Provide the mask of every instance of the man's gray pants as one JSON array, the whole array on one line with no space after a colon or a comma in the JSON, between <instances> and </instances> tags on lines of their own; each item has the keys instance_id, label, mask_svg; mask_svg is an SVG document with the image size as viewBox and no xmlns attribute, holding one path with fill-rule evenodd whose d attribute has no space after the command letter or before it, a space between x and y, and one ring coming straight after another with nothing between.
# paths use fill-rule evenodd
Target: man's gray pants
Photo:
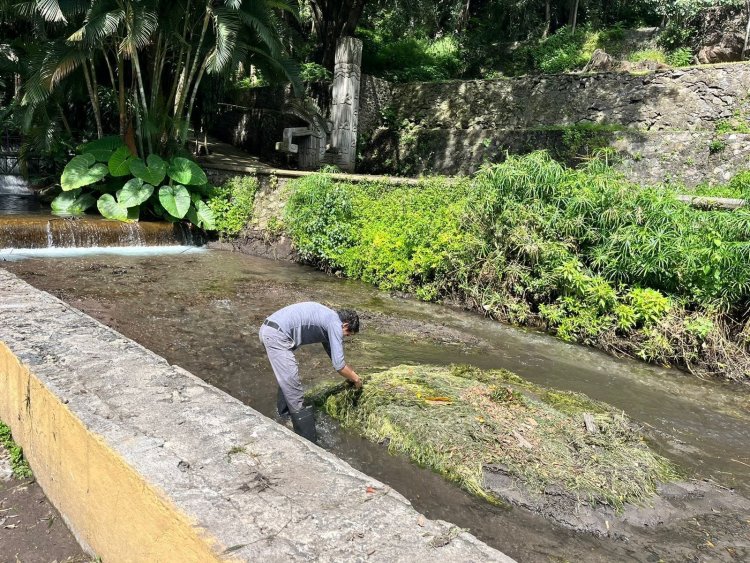
<instances>
[{"instance_id":1,"label":"man's gray pants","mask_svg":"<svg viewBox=\"0 0 750 563\"><path fill-rule=\"evenodd\" d=\"M297 360L292 350L294 346L293 340L281 331L266 325L262 325L259 332L259 338L265 349L278 383L290 410L295 413L303 408L303 388L299 376Z\"/></svg>"}]
</instances>

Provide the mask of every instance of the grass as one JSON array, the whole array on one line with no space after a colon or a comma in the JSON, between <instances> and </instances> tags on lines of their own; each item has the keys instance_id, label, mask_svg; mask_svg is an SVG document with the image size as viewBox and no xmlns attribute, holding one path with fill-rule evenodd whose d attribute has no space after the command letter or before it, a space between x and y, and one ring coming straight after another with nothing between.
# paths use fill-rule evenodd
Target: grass
<instances>
[{"instance_id":1,"label":"grass","mask_svg":"<svg viewBox=\"0 0 750 563\"><path fill-rule=\"evenodd\" d=\"M10 455L10 461L13 474L16 478L21 479L32 477L32 472L30 467L23 455L23 450L19 445L15 443L12 437L10 428L0 421L0 445L4 446L8 451Z\"/></svg>"},{"instance_id":2,"label":"grass","mask_svg":"<svg viewBox=\"0 0 750 563\"><path fill-rule=\"evenodd\" d=\"M317 404L346 427L356 429L371 441L387 444L390 451L407 454L417 464L432 469L477 496L493 502L501 500L483 487L483 467L500 464L513 476L521 480L531 492L540 493L549 485L561 487L571 496L620 509L627 503L638 504L645 502L654 494L657 484L678 478L677 473L669 461L650 450L633 424L623 413L580 394L550 390L531 383L506 370L483 371L469 366L443 367L421 365L399 366L368 376L361 391L336 383L322 385L308 392L308 399ZM594 434L586 431L583 413L592 415L598 429Z\"/></svg>"}]
</instances>

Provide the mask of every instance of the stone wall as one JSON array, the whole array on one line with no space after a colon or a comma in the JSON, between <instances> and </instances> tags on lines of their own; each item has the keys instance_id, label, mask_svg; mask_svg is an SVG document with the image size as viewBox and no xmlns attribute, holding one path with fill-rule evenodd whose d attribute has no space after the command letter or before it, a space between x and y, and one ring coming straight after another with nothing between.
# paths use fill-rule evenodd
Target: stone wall
<instances>
[{"instance_id":1,"label":"stone wall","mask_svg":"<svg viewBox=\"0 0 750 563\"><path fill-rule=\"evenodd\" d=\"M506 153L521 153L540 148L550 149L556 156L572 164L601 146L614 146L624 157L623 168L634 181L645 182L671 180L693 185L701 181L720 182L745 165L750 152L749 136L741 134L716 134L717 122L730 119L747 124L746 116L750 81L750 64L729 64L642 74L612 73L554 75L495 80L405 84L392 86L392 103L387 112L391 122L383 122L362 149L360 171L409 174L432 173L463 174L474 172L482 163L502 160Z\"/></svg>"}]
</instances>

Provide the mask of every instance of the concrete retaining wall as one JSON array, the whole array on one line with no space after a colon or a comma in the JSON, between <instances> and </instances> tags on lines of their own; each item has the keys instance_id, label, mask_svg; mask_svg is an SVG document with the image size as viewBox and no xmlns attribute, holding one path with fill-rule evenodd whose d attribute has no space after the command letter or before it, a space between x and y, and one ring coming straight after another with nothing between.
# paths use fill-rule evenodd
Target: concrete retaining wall
<instances>
[{"instance_id":1,"label":"concrete retaining wall","mask_svg":"<svg viewBox=\"0 0 750 563\"><path fill-rule=\"evenodd\" d=\"M206 383L55 298L0 269L0 418L11 427L15 440L21 444L40 484L84 546L107 561L247 561L330 560L363 561L511 561L506 556L444 522L426 520L399 494ZM441 548L445 537L457 536Z\"/></svg>"}]
</instances>

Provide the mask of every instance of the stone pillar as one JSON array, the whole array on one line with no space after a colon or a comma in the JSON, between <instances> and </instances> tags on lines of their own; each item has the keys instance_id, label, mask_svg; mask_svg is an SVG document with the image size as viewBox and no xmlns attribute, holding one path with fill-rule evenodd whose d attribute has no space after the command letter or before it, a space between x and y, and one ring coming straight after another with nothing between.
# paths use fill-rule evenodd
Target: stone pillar
<instances>
[{"instance_id":1,"label":"stone pillar","mask_svg":"<svg viewBox=\"0 0 750 563\"><path fill-rule=\"evenodd\" d=\"M344 171L353 172L355 168L359 103L359 94L361 71L362 41L351 36L338 39L335 58L331 112L332 129L329 144L329 148L326 152L324 162L338 166Z\"/></svg>"}]
</instances>

